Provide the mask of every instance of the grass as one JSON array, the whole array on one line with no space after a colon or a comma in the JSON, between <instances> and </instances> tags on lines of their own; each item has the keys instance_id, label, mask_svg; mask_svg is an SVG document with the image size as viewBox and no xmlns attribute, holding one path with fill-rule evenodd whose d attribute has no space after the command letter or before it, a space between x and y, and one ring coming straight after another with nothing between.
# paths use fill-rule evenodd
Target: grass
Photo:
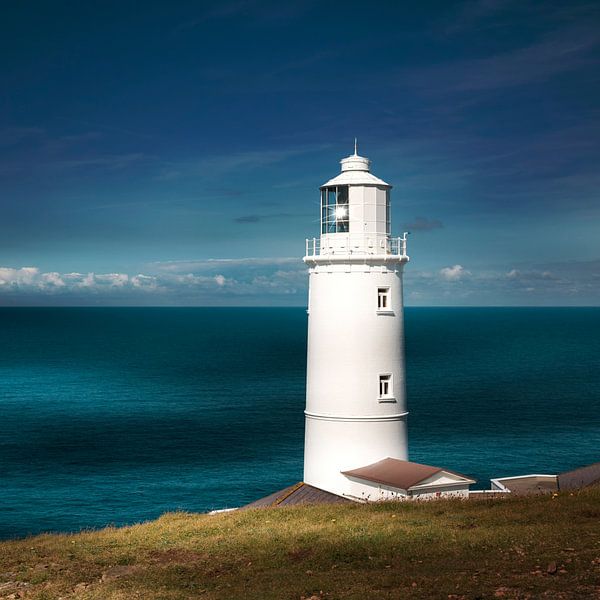
<instances>
[{"instance_id":1,"label":"grass","mask_svg":"<svg viewBox=\"0 0 600 600\"><path fill-rule=\"evenodd\" d=\"M425 503L393 503L260 509L213 515L171 513L146 524L67 535L45 535L0 543L0 598L52 599L73 598L105 600L128 599L291 599L440 598L447 599L478 598L600 598L600 488L591 488L572 494L465 501L448 500Z\"/></svg>"}]
</instances>

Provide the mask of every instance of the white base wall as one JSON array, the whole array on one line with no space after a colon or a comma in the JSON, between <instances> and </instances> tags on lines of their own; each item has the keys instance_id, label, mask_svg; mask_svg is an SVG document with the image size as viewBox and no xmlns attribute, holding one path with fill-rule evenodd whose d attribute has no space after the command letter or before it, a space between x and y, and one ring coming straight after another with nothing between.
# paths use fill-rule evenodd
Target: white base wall
<instances>
[{"instance_id":1,"label":"white base wall","mask_svg":"<svg viewBox=\"0 0 600 600\"><path fill-rule=\"evenodd\" d=\"M440 485L428 489L412 490L408 492L380 484L372 484L352 478L348 478L349 485L347 495L351 499L364 502L391 501L392 500L407 501L414 500L434 500L442 498L460 498L467 499L469 496L469 484L455 484L446 486Z\"/></svg>"},{"instance_id":2,"label":"white base wall","mask_svg":"<svg viewBox=\"0 0 600 600\"><path fill-rule=\"evenodd\" d=\"M344 421L313 418L306 416L305 443L304 482L315 487L340 495L354 495L352 482L340 472L368 465L388 457L408 460L407 443L407 425L405 416L396 420L374 421Z\"/></svg>"}]
</instances>

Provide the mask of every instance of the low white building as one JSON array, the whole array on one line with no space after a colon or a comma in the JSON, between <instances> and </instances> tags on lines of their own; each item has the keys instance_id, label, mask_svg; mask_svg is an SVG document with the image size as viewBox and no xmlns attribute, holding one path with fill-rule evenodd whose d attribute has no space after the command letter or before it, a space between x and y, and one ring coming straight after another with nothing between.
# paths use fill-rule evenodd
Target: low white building
<instances>
[{"instance_id":1,"label":"low white building","mask_svg":"<svg viewBox=\"0 0 600 600\"><path fill-rule=\"evenodd\" d=\"M418 499L423 500L437 499L443 497L454 497L467 498L469 494L469 487L475 480L446 469L392 458L388 457L371 465L343 472L349 483L347 496L351 499L364 502L370 501Z\"/></svg>"}]
</instances>

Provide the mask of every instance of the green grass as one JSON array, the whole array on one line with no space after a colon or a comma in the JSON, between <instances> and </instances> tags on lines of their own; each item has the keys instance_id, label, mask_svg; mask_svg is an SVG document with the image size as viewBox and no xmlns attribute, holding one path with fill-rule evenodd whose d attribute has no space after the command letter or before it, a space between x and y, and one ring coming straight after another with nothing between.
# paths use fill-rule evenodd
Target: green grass
<instances>
[{"instance_id":1,"label":"green grass","mask_svg":"<svg viewBox=\"0 0 600 600\"><path fill-rule=\"evenodd\" d=\"M426 503L387 503L367 505L315 506L233 512L213 516L181 513L167 514L153 522L122 528L113 528L70 535L47 535L0 543L0 598L28 598L37 599L82 598L104 600L141 598L170 600L193 598L295 599L315 597L331 599L402 598L600 598L600 487L572 494L465 501L451 500Z\"/></svg>"}]
</instances>

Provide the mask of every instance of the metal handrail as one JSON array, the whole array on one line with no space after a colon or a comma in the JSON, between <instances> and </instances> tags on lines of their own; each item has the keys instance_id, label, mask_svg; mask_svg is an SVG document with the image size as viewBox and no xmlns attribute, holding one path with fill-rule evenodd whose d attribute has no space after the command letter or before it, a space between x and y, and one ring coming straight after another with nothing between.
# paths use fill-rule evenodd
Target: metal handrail
<instances>
[{"instance_id":1,"label":"metal handrail","mask_svg":"<svg viewBox=\"0 0 600 600\"><path fill-rule=\"evenodd\" d=\"M337 248L329 249L322 248L320 238L306 239L305 257L310 257L332 255L367 255L396 256L403 257L407 256L407 233L405 232L402 237L390 237L386 238L386 244L383 252L378 252L372 236L362 234L356 235L349 234L343 237L339 234L335 234L335 240Z\"/></svg>"}]
</instances>

